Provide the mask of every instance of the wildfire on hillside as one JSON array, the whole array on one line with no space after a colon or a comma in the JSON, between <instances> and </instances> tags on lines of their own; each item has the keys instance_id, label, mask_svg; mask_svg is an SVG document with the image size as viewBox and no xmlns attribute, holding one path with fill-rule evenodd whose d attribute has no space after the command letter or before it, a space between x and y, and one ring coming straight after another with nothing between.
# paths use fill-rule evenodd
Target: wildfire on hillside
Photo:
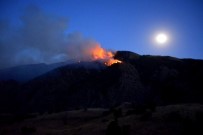
<instances>
[{"instance_id":1,"label":"wildfire on hillside","mask_svg":"<svg viewBox=\"0 0 203 135\"><path fill-rule=\"evenodd\" d=\"M115 53L114 53L110 51L108 51L102 48L102 47L98 45L96 46L93 48L92 48L91 52L92 50L92 59L95 60L99 60L103 61L106 66L111 66L113 64L118 63L122 63L122 61L115 59L114 58Z\"/></svg>"},{"instance_id":2,"label":"wildfire on hillside","mask_svg":"<svg viewBox=\"0 0 203 135\"><path fill-rule=\"evenodd\" d=\"M92 61L99 61L103 62L106 66L111 66L113 64L117 63L121 63L123 62L117 59L114 59L115 52L105 50L105 49L100 46L100 44L96 44L93 46L88 48L88 50L86 47L84 54L90 57L88 58Z\"/></svg>"},{"instance_id":3,"label":"wildfire on hillside","mask_svg":"<svg viewBox=\"0 0 203 135\"><path fill-rule=\"evenodd\" d=\"M107 66L111 66L113 64L118 63L122 63L122 61L112 58L110 59L109 59L105 62L103 63Z\"/></svg>"}]
</instances>

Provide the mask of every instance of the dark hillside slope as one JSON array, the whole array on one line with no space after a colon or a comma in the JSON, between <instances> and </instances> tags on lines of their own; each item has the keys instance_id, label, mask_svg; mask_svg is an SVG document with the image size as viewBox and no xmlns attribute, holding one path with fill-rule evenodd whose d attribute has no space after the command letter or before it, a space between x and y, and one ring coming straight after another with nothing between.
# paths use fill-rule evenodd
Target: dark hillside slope
<instances>
[{"instance_id":1,"label":"dark hillside slope","mask_svg":"<svg viewBox=\"0 0 203 135\"><path fill-rule=\"evenodd\" d=\"M55 70L35 79L24 85L22 93L21 94L26 98L21 98L22 105L23 103L27 103L22 106L27 106L26 110L33 111L37 110L40 111L59 111L78 108L79 107L109 107L121 103L125 101L136 103L142 103L144 99L144 90L139 78L137 70L130 64L116 64L105 68L103 64L95 63L100 65L100 68L86 68L83 66L74 67L74 65L69 65Z\"/></svg>"},{"instance_id":2,"label":"dark hillside slope","mask_svg":"<svg viewBox=\"0 0 203 135\"><path fill-rule=\"evenodd\" d=\"M186 102L201 102L202 104L203 90L203 60L185 59L180 59L168 56L152 56L148 55L140 56L131 52L123 51L119 51L116 57L119 58L123 56L128 56L123 59L123 60L130 63L131 64L136 68L139 73L142 82L144 86L150 88L152 91L152 95L156 97L155 99L157 100L161 100L164 104L168 104Z\"/></svg>"},{"instance_id":3,"label":"dark hillside slope","mask_svg":"<svg viewBox=\"0 0 203 135\"><path fill-rule=\"evenodd\" d=\"M59 67L63 66L71 62L72 61L66 61L68 62L63 62L51 64L43 64L45 63L37 64L24 65L8 68L4 69L0 69L0 81L4 81L13 80L23 83L24 83L35 78L36 77L46 73L47 72Z\"/></svg>"},{"instance_id":4,"label":"dark hillside slope","mask_svg":"<svg viewBox=\"0 0 203 135\"><path fill-rule=\"evenodd\" d=\"M203 103L203 60L182 59L166 56L155 56L145 55L143 56L132 52L124 51L118 51L115 58L124 61L120 64L114 64L108 67L98 62L88 62L72 64L55 69L32 80L23 85L17 84L13 87L8 87L4 82L1 88L0 93L4 92L5 97L0 99L3 104L8 106L6 111L27 112L56 112L78 108L99 107L109 107L116 106L124 102L129 102L136 106L152 104L157 105L163 105L183 103ZM13 94L5 94L5 89L8 91L14 91ZM7 105L5 98L11 100ZM13 109L13 105L15 105L15 109ZM3 113L5 110L1 110Z\"/></svg>"}]
</instances>

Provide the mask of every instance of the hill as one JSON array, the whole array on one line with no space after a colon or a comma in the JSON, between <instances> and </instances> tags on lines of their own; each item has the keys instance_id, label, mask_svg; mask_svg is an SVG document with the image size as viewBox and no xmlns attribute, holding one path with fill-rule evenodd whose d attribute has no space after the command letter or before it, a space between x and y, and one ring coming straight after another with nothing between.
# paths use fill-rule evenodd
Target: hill
<instances>
[{"instance_id":1,"label":"hill","mask_svg":"<svg viewBox=\"0 0 203 135\"><path fill-rule=\"evenodd\" d=\"M38 64L22 65L9 68L1 69L0 70L0 81L4 81L13 80L23 83L24 83L35 78L36 77L46 73L47 72L59 67L75 62L73 61L67 61L65 62L56 63L50 64L46 64L42 63Z\"/></svg>"},{"instance_id":2,"label":"hill","mask_svg":"<svg viewBox=\"0 0 203 135\"><path fill-rule=\"evenodd\" d=\"M98 107L107 108L118 106L124 102L132 103L135 106L154 106L185 103L203 103L203 91L202 93L203 86L202 82L203 70L203 60L186 59L182 59L166 56L160 56L140 55L132 52L124 51L118 51L115 56L115 58L120 60L123 62L107 66L97 61L91 62L83 62L70 64L56 68L27 82L22 84L15 81L0 81L0 94L1 92L0 103L2 107L1 112L16 112L20 113L31 112L57 112L75 109L76 108L94 108Z\"/></svg>"}]
</instances>

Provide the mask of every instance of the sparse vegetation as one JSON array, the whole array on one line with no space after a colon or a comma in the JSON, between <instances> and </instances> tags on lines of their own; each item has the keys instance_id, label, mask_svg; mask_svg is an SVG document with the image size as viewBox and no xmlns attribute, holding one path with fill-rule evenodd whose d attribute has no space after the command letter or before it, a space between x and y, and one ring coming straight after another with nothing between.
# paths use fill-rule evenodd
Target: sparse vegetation
<instances>
[{"instance_id":1,"label":"sparse vegetation","mask_svg":"<svg viewBox=\"0 0 203 135\"><path fill-rule=\"evenodd\" d=\"M38 115L32 118L28 118L22 121L18 121L17 123L8 123L3 125L0 129L0 135L12 135L19 134L17 135L31 134L36 135L40 134L51 135L65 135L69 134L82 135L80 134L97 135L136 135L147 134L166 135L177 134L188 135L186 134L202 135L203 112L203 106L196 104L184 104L182 105L178 105L160 106L156 107L155 111L151 111L150 109L146 109L143 113L138 112L132 113L129 115L122 115L122 113L127 114L128 110L133 110L136 108L121 108L123 109L116 108L108 110L99 108L95 109L88 108L88 109L85 113L83 109L57 113ZM103 116L104 112L108 112L108 115L104 115Z\"/></svg>"}]
</instances>

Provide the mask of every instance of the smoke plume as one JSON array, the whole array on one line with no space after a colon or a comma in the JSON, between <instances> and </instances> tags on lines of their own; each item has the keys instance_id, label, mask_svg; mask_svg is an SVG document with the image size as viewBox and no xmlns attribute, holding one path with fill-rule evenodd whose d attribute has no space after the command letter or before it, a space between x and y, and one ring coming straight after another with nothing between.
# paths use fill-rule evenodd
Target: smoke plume
<instances>
[{"instance_id":1,"label":"smoke plume","mask_svg":"<svg viewBox=\"0 0 203 135\"><path fill-rule=\"evenodd\" d=\"M81 60L85 60L90 59L91 53L89 52L90 48L99 47L101 46L95 41L91 39L84 38L80 33L64 34L67 29L68 20L63 17L46 14L42 10L35 6L29 6L25 11L24 15L20 18L21 22L19 26L10 25L8 21L0 21L0 68L10 67L13 66L25 64L44 63L51 63L63 61L70 59Z\"/></svg>"}]
</instances>

